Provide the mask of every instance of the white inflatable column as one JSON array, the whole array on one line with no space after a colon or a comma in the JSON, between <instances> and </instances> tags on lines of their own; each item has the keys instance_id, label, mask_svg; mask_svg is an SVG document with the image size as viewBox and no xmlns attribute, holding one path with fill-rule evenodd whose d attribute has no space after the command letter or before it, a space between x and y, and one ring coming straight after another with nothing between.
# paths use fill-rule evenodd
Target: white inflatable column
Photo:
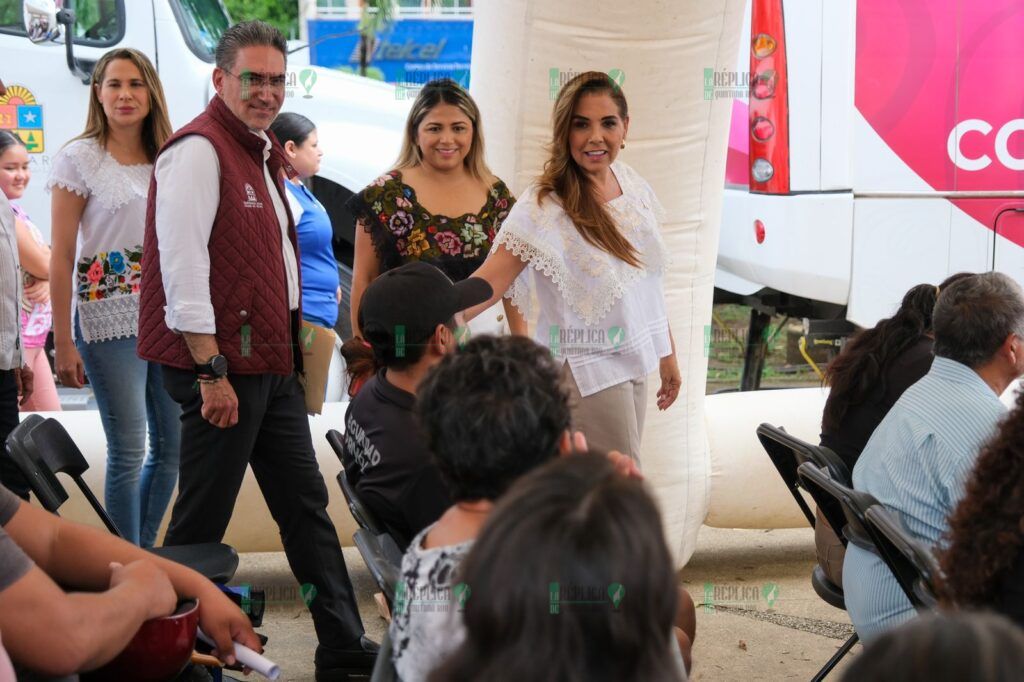
<instances>
[{"instance_id":1,"label":"white inflatable column","mask_svg":"<svg viewBox=\"0 0 1024 682\"><path fill-rule=\"evenodd\" d=\"M665 281L669 314L685 385L678 401L665 413L656 412L657 377L652 377L642 459L644 473L660 501L670 545L680 566L689 559L708 507L709 461L703 409L707 366L704 330L709 326L731 99L704 99L704 69L734 68L741 25L742 0L710 3L693 0L641 0L630 2L503 0L475 4L471 91L482 110L490 164L518 195L539 172L551 133L550 116L555 95L563 82L587 69L608 72L619 81L630 105L630 131L622 158L650 182L668 213L662 232L675 261Z\"/></svg>"}]
</instances>

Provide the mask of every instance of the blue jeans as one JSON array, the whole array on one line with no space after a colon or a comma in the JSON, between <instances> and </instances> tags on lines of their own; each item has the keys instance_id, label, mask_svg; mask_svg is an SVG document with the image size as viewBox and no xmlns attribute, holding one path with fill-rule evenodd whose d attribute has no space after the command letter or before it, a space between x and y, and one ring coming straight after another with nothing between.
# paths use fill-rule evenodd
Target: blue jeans
<instances>
[{"instance_id":1,"label":"blue jeans","mask_svg":"<svg viewBox=\"0 0 1024 682\"><path fill-rule=\"evenodd\" d=\"M164 389L161 366L141 359L136 354L136 336L89 343L83 341L76 321L76 343L95 396L106 436L108 460L105 481L105 508L125 539L143 547L152 547L175 486L178 473L181 408ZM147 425L149 436L149 454L146 458Z\"/></svg>"}]
</instances>

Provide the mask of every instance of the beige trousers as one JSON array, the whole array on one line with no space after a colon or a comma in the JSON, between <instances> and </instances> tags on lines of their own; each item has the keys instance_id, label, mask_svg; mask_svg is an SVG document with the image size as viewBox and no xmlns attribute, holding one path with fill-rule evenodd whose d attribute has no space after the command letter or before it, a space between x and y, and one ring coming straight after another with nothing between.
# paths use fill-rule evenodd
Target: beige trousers
<instances>
[{"instance_id":1,"label":"beige trousers","mask_svg":"<svg viewBox=\"0 0 1024 682\"><path fill-rule=\"evenodd\" d=\"M563 378L569 393L573 431L581 431L586 437L589 449L605 451L615 450L629 455L639 464L639 456L646 409L646 377L625 381L583 398L567 362L563 366Z\"/></svg>"}]
</instances>

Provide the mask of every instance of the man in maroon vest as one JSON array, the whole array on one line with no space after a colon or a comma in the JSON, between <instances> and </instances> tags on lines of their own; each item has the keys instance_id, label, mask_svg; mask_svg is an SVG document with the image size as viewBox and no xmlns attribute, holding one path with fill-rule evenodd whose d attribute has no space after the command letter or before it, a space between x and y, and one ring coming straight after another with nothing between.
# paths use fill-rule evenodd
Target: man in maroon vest
<instances>
[{"instance_id":1,"label":"man in maroon vest","mask_svg":"<svg viewBox=\"0 0 1024 682\"><path fill-rule=\"evenodd\" d=\"M366 639L335 530L325 511L328 493L315 459L302 390L295 373L302 368L298 345L300 291L295 230L281 178L289 169L277 140L266 131L281 107L285 89L286 43L279 31L261 22L244 22L228 29L218 45L213 80L217 93L204 112L170 138L158 156L150 192L143 256L138 347L139 356L164 365L164 384L183 409L179 489L165 541L167 545L219 541L226 530L247 465L251 466L280 532L290 565L299 583L312 586L309 605L319 642L316 654L317 680L345 680L372 667L377 645Z\"/></svg>"}]
</instances>

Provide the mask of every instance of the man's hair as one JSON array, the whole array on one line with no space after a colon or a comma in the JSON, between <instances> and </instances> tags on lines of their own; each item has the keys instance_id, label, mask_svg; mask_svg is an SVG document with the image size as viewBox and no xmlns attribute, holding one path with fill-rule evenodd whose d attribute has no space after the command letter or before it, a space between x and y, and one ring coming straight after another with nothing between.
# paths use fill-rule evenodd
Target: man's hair
<instances>
[{"instance_id":1,"label":"man's hair","mask_svg":"<svg viewBox=\"0 0 1024 682\"><path fill-rule=\"evenodd\" d=\"M935 340L934 349L935 355L953 360L975 369L989 361L1012 332L1024 339L1024 300L1020 286L1004 273L988 272L960 279L943 290L938 297L933 316Z\"/></svg>"},{"instance_id":2,"label":"man's hair","mask_svg":"<svg viewBox=\"0 0 1024 682\"><path fill-rule=\"evenodd\" d=\"M238 52L241 48L257 46L263 46L275 48L287 59L287 45L286 40L282 33L276 27L261 21L253 20L238 23L230 27L225 31L217 45L215 52L215 61L218 68L230 71L234 67Z\"/></svg>"},{"instance_id":3,"label":"man's hair","mask_svg":"<svg viewBox=\"0 0 1024 682\"><path fill-rule=\"evenodd\" d=\"M417 413L440 471L455 501L498 498L519 476L556 456L559 440L570 424L569 396L561 384L561 372L548 351L533 341L521 336L481 336L470 341L458 351L445 357L425 378L418 390Z\"/></svg>"}]
</instances>

